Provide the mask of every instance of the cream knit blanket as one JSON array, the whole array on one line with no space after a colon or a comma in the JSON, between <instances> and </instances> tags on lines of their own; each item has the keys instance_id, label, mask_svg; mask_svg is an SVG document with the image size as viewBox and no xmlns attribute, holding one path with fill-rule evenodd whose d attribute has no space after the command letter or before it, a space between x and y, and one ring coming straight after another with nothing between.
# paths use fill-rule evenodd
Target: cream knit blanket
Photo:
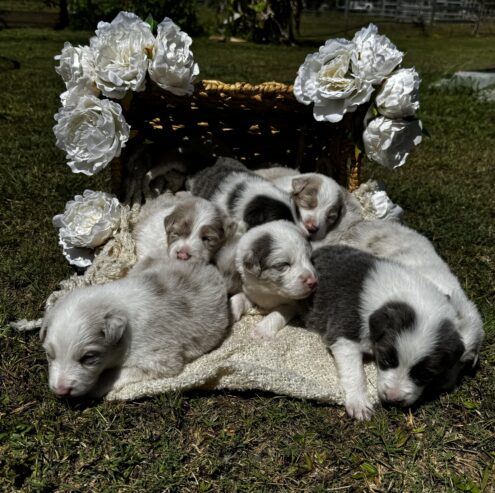
<instances>
[{"instance_id":1,"label":"cream knit blanket","mask_svg":"<svg viewBox=\"0 0 495 493\"><path fill-rule=\"evenodd\" d=\"M318 336L295 324L284 327L274 339L267 340L253 337L254 327L263 316L253 309L231 328L230 334L217 349L188 364L179 376L132 384L116 392L111 392L105 397L109 400L122 400L135 399L172 390L204 389L261 390L283 395L329 403L342 404L343 400L333 360ZM136 261L134 243L131 232L139 211L139 205L132 208L123 207L120 229L96 255L93 264L80 276L74 275L60 283L61 289L53 293L47 300L46 309L50 309L57 299L76 287L106 283L124 276ZM363 208L365 217L374 217L373 209L369 197L376 189L376 185L372 182L362 185L355 193ZM376 372L373 362L365 365L371 402L377 402L376 381ZM41 320L33 321L20 321L11 325L19 330L30 330L41 325Z\"/></svg>"}]
</instances>

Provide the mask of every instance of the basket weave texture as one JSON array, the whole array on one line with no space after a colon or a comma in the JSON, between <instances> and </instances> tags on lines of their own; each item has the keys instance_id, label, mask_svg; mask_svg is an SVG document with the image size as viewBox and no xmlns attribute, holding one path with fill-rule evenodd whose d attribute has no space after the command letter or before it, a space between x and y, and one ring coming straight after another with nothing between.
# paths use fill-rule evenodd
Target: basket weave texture
<instances>
[{"instance_id":1,"label":"basket weave texture","mask_svg":"<svg viewBox=\"0 0 495 493\"><path fill-rule=\"evenodd\" d=\"M133 136L120 160L115 160L112 168L114 183L120 183L125 169L126 154L136 146L145 141L157 142L172 148L191 146L201 154L204 166L212 164L217 156L228 156L239 160L251 169L266 167L271 164L297 168L302 172L316 171L330 176L352 191L360 185L360 158L355 156L354 146L348 138L351 121L348 114L339 124L319 122L314 119L311 107L298 103L293 94L293 86L275 82L266 82L254 85L242 82L229 84L214 80L204 80L195 84L195 92L190 96L177 96L153 86L143 93L135 93L130 105L123 104L126 118L133 130Z\"/></svg>"}]
</instances>

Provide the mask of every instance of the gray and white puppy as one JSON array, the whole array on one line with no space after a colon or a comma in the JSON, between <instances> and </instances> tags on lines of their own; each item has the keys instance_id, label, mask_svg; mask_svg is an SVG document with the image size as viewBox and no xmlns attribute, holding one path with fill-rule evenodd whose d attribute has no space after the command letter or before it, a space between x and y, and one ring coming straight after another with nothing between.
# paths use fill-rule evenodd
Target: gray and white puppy
<instances>
[{"instance_id":1,"label":"gray and white puppy","mask_svg":"<svg viewBox=\"0 0 495 493\"><path fill-rule=\"evenodd\" d=\"M468 299L457 278L452 272L447 264L439 255L432 244L427 238L416 231L404 225L391 221L373 220L375 221L356 221L340 234L336 235L331 231L323 241L329 244L343 244L363 250L377 256L396 261L413 270L431 282L443 293L448 296L452 305L456 309L458 322L456 328L462 338L465 348L462 360L466 362L471 361L473 366L476 364L484 335L482 319L474 303Z\"/></svg>"},{"instance_id":2,"label":"gray and white puppy","mask_svg":"<svg viewBox=\"0 0 495 493\"><path fill-rule=\"evenodd\" d=\"M204 169L189 179L187 185L192 194L209 200L221 207L233 219L239 224L240 231L243 232L255 226L277 220L287 220L299 225L305 231L294 203L289 194L283 191L267 180L249 170L241 163L229 158L219 158L213 166Z\"/></svg>"},{"instance_id":3,"label":"gray and white puppy","mask_svg":"<svg viewBox=\"0 0 495 493\"><path fill-rule=\"evenodd\" d=\"M49 363L49 386L56 395L71 397L89 396L98 397L132 383L178 375L183 369L185 364L215 348L227 335L230 315L225 284L214 265L148 258L136 265L127 277L107 284L75 289L57 301L44 317L40 335Z\"/></svg>"},{"instance_id":4,"label":"gray and white puppy","mask_svg":"<svg viewBox=\"0 0 495 493\"><path fill-rule=\"evenodd\" d=\"M235 264L241 278L243 292L232 297L231 302L234 319L237 319L253 304L270 313L256 326L256 334L263 337L272 337L296 315L300 312L302 306L300 301L310 295L317 285L317 277L311 261L311 247L305 236L297 226L289 221L275 221L252 228L240 238L236 251Z\"/></svg>"},{"instance_id":5,"label":"gray and white puppy","mask_svg":"<svg viewBox=\"0 0 495 493\"><path fill-rule=\"evenodd\" d=\"M459 322L456 311L449 299L429 280L397 262L386 260L346 246L328 246L315 251L312 258L319 280L315 294L309 300L304 322L306 328L319 333L334 357L340 381L345 397L345 407L349 415L360 420L369 419L372 413L372 405L367 394L363 360L363 353L371 353L376 361L378 395L382 401L408 406L413 404L427 388L452 389L465 362L464 356L466 349L458 330Z\"/></svg>"},{"instance_id":6,"label":"gray and white puppy","mask_svg":"<svg viewBox=\"0 0 495 493\"><path fill-rule=\"evenodd\" d=\"M181 260L199 261L206 263L210 262L222 245L235 234L237 225L216 205L205 199L186 195L176 196L169 194L164 194L154 199L148 200L141 210L133 232L138 260L150 255L160 254Z\"/></svg>"}]
</instances>

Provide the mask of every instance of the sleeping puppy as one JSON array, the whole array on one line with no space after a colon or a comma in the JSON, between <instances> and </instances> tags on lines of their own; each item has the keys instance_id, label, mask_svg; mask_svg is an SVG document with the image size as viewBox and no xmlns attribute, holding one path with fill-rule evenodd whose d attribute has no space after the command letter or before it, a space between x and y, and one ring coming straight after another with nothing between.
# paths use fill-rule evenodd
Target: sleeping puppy
<instances>
[{"instance_id":1,"label":"sleeping puppy","mask_svg":"<svg viewBox=\"0 0 495 493\"><path fill-rule=\"evenodd\" d=\"M308 297L317 285L317 278L311 262L311 246L298 227L287 221L274 221L251 229L240 238L236 251L235 264L241 278L243 292L231 297L232 312L236 321L253 304L270 313L256 326L257 336L272 337L296 315L300 312L301 306L300 300Z\"/></svg>"},{"instance_id":2,"label":"sleeping puppy","mask_svg":"<svg viewBox=\"0 0 495 493\"><path fill-rule=\"evenodd\" d=\"M219 158L215 165L204 169L189 179L187 185L192 194L210 200L219 206L233 219L238 223L241 233L253 227L275 220L286 220L296 223L305 231L298 215L297 209L289 194L281 190L267 180L250 171L241 163L229 158Z\"/></svg>"},{"instance_id":3,"label":"sleeping puppy","mask_svg":"<svg viewBox=\"0 0 495 493\"><path fill-rule=\"evenodd\" d=\"M463 362L471 361L472 367L476 364L484 335L482 319L474 303L468 299L457 278L443 259L439 256L431 242L425 237L407 226L391 221L373 220L375 221L358 221L351 225L344 233L337 236L330 232L323 242L344 244L366 251L374 255L396 261L410 268L430 281L443 293L448 296L452 305L456 311L458 321L456 327L466 348L462 358Z\"/></svg>"},{"instance_id":4,"label":"sleeping puppy","mask_svg":"<svg viewBox=\"0 0 495 493\"><path fill-rule=\"evenodd\" d=\"M280 176L271 180L278 187L291 195L298 209L303 223L312 241L323 239L329 230L335 226L342 212L343 202L348 192L336 182L332 179L324 175L316 173L307 173L294 176Z\"/></svg>"},{"instance_id":5,"label":"sleeping puppy","mask_svg":"<svg viewBox=\"0 0 495 493\"><path fill-rule=\"evenodd\" d=\"M229 324L228 300L224 280L213 265L148 258L137 264L127 277L107 284L78 288L58 300L44 317L40 335L49 363L49 386L57 396L76 397L84 396L101 397L111 390L118 390L131 383L178 375L183 369L184 365L216 347L226 336Z\"/></svg>"},{"instance_id":6,"label":"sleeping puppy","mask_svg":"<svg viewBox=\"0 0 495 493\"><path fill-rule=\"evenodd\" d=\"M363 360L363 353L371 353L376 361L378 394L381 401L407 406L412 405L426 389L450 390L454 387L458 376L465 363L463 357L466 349L458 330L459 321L454 307L448 298L430 281L399 263L380 258L346 246L328 246L315 251L312 259L319 278L318 287L313 297L307 302L308 309L304 317L305 328L318 333L332 353L345 397L345 406L349 416L362 420L369 419L372 413L372 406L367 394Z\"/></svg>"},{"instance_id":7,"label":"sleeping puppy","mask_svg":"<svg viewBox=\"0 0 495 493\"><path fill-rule=\"evenodd\" d=\"M217 205L199 197L182 197L165 194L151 200L147 201L140 212L133 234L135 240L138 259L160 253L164 255L186 261L188 260L206 263L210 262L216 253L227 240L233 236L237 227Z\"/></svg>"}]
</instances>

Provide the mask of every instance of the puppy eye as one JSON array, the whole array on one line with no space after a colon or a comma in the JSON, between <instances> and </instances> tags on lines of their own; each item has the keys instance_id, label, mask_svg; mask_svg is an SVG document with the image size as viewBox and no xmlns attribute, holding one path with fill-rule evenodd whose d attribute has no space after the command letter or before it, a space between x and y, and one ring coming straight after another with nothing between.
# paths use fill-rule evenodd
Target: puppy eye
<instances>
[{"instance_id":1,"label":"puppy eye","mask_svg":"<svg viewBox=\"0 0 495 493\"><path fill-rule=\"evenodd\" d=\"M216 238L212 236L203 236L202 239L203 242L212 244L213 243L215 242Z\"/></svg>"},{"instance_id":2,"label":"puppy eye","mask_svg":"<svg viewBox=\"0 0 495 493\"><path fill-rule=\"evenodd\" d=\"M274 269L282 272L285 271L290 268L290 263L286 262L281 262L276 264L275 264L271 267Z\"/></svg>"},{"instance_id":3,"label":"puppy eye","mask_svg":"<svg viewBox=\"0 0 495 493\"><path fill-rule=\"evenodd\" d=\"M97 363L99 359L100 353L96 352L88 352L80 358L79 362L83 365L93 365Z\"/></svg>"}]
</instances>

